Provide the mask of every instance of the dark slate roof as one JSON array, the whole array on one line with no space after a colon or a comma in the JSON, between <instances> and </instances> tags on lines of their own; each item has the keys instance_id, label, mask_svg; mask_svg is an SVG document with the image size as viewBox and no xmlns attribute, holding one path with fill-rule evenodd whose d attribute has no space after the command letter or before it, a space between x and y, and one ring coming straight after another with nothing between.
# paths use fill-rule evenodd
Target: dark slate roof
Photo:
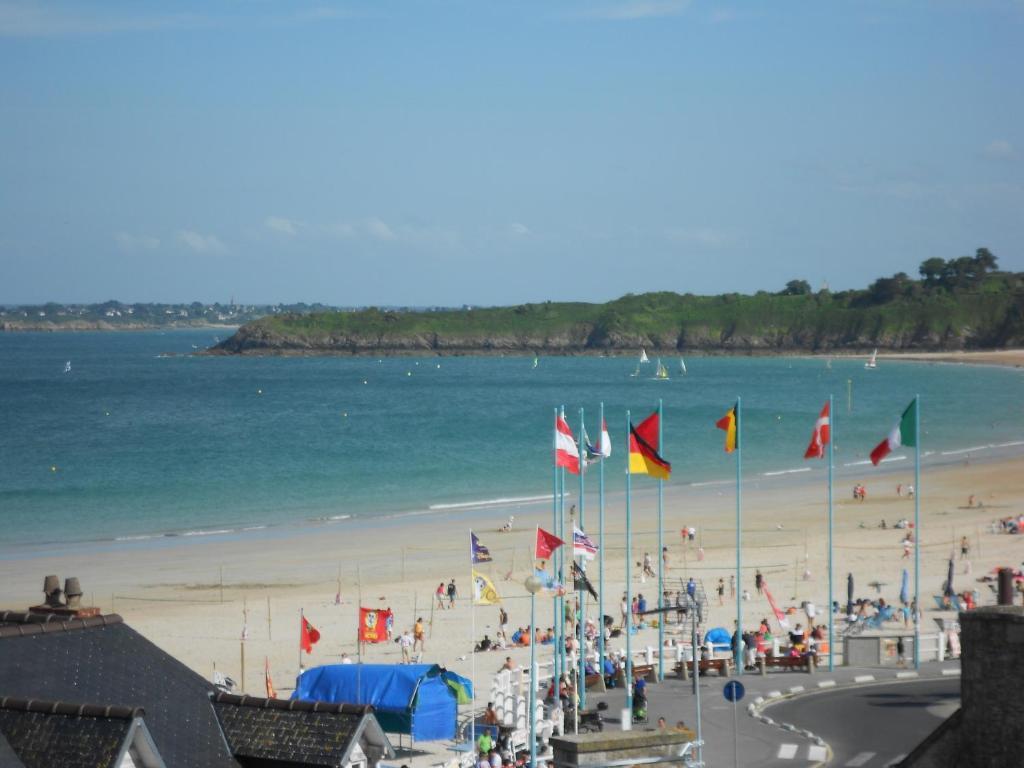
<instances>
[{"instance_id":1,"label":"dark slate roof","mask_svg":"<svg viewBox=\"0 0 1024 768\"><path fill-rule=\"evenodd\" d=\"M142 711L128 708L94 706L0 698L0 733L19 762L11 763L29 768L49 768L56 765L65 768L111 768L119 756L132 729L134 718L142 716ZM4 758L0 750L0 762Z\"/></svg>"},{"instance_id":2,"label":"dark slate roof","mask_svg":"<svg viewBox=\"0 0 1024 768\"><path fill-rule=\"evenodd\" d=\"M342 766L352 745L359 735L365 718L374 711L371 706L257 698L220 693L214 697L214 708L233 753L244 765L248 759L281 763L337 768Z\"/></svg>"},{"instance_id":3,"label":"dark slate roof","mask_svg":"<svg viewBox=\"0 0 1024 768\"><path fill-rule=\"evenodd\" d=\"M168 768L237 768L238 763L232 758L209 700L214 688L210 683L123 623L121 616L111 615L82 619L71 619L0 611L0 696L44 700L89 701L129 708L144 707L146 726Z\"/></svg>"}]
</instances>

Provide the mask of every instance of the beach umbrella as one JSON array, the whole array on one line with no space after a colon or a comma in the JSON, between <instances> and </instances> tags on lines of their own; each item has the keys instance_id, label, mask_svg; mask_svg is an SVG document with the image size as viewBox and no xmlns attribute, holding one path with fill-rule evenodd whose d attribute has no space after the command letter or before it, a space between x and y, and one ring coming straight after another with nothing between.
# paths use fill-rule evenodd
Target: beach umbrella
<instances>
[{"instance_id":1,"label":"beach umbrella","mask_svg":"<svg viewBox=\"0 0 1024 768\"><path fill-rule=\"evenodd\" d=\"M847 590L848 597L847 608L847 615L853 614L854 588L854 578L852 572L848 573Z\"/></svg>"},{"instance_id":2,"label":"beach umbrella","mask_svg":"<svg viewBox=\"0 0 1024 768\"><path fill-rule=\"evenodd\" d=\"M951 597L955 595L953 587L954 567L954 562L952 558L949 558L947 577L945 588L945 595Z\"/></svg>"},{"instance_id":3,"label":"beach umbrella","mask_svg":"<svg viewBox=\"0 0 1024 768\"><path fill-rule=\"evenodd\" d=\"M907 569L902 569L901 584L899 596L900 602L905 604L909 602L909 575Z\"/></svg>"}]
</instances>

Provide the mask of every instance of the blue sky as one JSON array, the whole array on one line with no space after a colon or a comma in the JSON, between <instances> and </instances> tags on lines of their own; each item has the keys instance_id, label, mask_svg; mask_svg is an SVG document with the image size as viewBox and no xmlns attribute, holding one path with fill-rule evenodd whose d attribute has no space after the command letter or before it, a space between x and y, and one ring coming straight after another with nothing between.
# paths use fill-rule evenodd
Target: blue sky
<instances>
[{"instance_id":1,"label":"blue sky","mask_svg":"<svg viewBox=\"0 0 1024 768\"><path fill-rule=\"evenodd\" d=\"M960 256L988 246L1006 269L1024 270L1024 4L1018 1L717 3L694 0L371 2L220 0L192 3L0 1L0 302L65 301L321 301L334 304L502 304L548 300L602 301L633 291L705 292L777 290L794 277L838 289L864 286L877 276L915 270L924 258Z\"/></svg>"}]
</instances>

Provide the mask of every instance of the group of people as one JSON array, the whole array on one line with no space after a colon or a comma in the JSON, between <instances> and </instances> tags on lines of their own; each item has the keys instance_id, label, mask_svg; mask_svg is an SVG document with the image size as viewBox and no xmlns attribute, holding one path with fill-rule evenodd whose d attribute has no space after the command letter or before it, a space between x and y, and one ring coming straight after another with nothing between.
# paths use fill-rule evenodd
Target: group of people
<instances>
[{"instance_id":1,"label":"group of people","mask_svg":"<svg viewBox=\"0 0 1024 768\"><path fill-rule=\"evenodd\" d=\"M454 577L446 586L444 582L439 583L435 593L438 608L442 610L454 608L458 593Z\"/></svg>"}]
</instances>

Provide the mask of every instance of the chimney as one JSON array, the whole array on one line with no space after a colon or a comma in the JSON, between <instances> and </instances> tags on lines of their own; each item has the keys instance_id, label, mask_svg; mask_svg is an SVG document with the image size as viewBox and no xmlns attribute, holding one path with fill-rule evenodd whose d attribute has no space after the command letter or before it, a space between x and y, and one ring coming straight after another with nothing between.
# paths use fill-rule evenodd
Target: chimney
<instances>
[{"instance_id":1,"label":"chimney","mask_svg":"<svg viewBox=\"0 0 1024 768\"><path fill-rule=\"evenodd\" d=\"M44 614L53 614L68 618L83 618L101 615L98 607L82 607L81 602L83 592L78 577L70 577L66 579L63 593L60 587L60 581L58 575L47 575L44 580L44 586L43 590L45 597L44 603L29 608L29 613ZM61 600L62 595L66 596L66 603Z\"/></svg>"}]
</instances>

